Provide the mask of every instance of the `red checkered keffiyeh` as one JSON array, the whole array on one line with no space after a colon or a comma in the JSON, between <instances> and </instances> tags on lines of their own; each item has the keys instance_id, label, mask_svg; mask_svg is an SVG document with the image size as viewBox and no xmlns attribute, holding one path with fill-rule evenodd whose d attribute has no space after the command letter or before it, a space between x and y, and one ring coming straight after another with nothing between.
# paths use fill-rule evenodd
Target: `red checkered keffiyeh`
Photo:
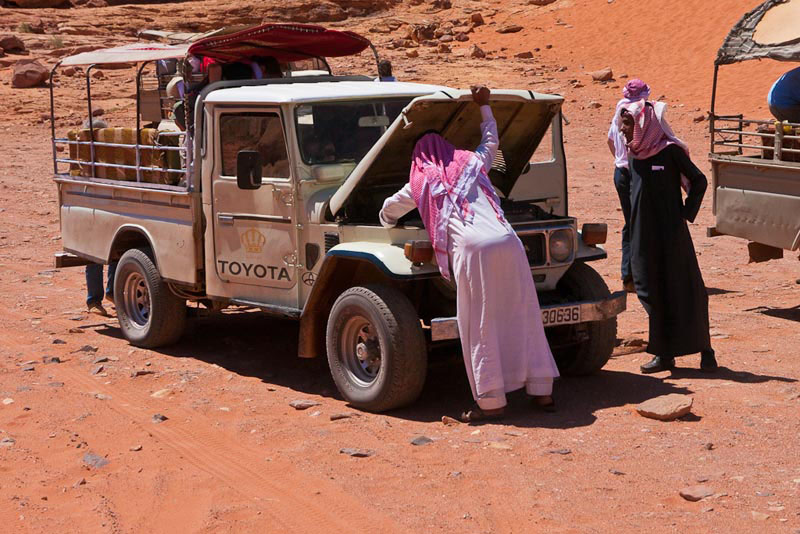
<instances>
[{"instance_id":1,"label":"red checkered keffiyeh","mask_svg":"<svg viewBox=\"0 0 800 534\"><path fill-rule=\"evenodd\" d=\"M450 280L449 259L447 249L447 222L454 208L461 209L464 218L469 219L471 211L467 195L475 180L462 179L465 175L464 170L475 155L472 151L458 149L438 134L430 133L423 136L416 144L412 156L412 162L409 181L413 197L431 241L441 274L446 279ZM485 172L482 171L478 179L478 184L497 213L499 220L504 221L498 199Z\"/></svg>"}]
</instances>

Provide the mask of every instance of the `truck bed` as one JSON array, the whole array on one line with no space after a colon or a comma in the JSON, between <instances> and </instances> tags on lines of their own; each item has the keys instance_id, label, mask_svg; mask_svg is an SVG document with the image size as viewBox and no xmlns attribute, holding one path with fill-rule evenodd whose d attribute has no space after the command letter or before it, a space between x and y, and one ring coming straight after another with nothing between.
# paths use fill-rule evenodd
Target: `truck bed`
<instances>
[{"instance_id":1,"label":"truck bed","mask_svg":"<svg viewBox=\"0 0 800 534\"><path fill-rule=\"evenodd\" d=\"M62 243L64 250L96 263L107 263L114 260L131 245L149 247L154 251L162 277L169 281L195 286L199 283L198 273L202 268L202 251L201 202L199 194L185 190L161 189L153 185L139 186L131 182L98 181L81 177L58 175L55 180L58 187Z\"/></svg>"}]
</instances>

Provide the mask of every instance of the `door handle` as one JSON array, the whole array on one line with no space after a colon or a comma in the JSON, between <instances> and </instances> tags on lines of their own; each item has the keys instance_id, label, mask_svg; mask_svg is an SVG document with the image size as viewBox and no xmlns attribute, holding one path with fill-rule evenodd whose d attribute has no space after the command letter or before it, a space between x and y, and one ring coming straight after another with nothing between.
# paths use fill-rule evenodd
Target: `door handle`
<instances>
[{"instance_id":1,"label":"door handle","mask_svg":"<svg viewBox=\"0 0 800 534\"><path fill-rule=\"evenodd\" d=\"M234 223L234 217L231 215L218 214L218 220L219 224L224 225L233 225Z\"/></svg>"}]
</instances>

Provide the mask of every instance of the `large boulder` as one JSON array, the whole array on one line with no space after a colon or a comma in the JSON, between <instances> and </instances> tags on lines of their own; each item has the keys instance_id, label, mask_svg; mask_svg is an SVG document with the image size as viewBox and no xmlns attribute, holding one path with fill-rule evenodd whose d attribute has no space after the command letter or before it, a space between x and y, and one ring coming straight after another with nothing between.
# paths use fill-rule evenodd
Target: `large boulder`
<instances>
[{"instance_id":1,"label":"large boulder","mask_svg":"<svg viewBox=\"0 0 800 534\"><path fill-rule=\"evenodd\" d=\"M53 8L68 4L68 0L8 0L7 4L13 4L20 8Z\"/></svg>"},{"instance_id":2,"label":"large boulder","mask_svg":"<svg viewBox=\"0 0 800 534\"><path fill-rule=\"evenodd\" d=\"M12 75L12 87L17 88L25 88L41 86L49 79L49 70L34 60L29 62L18 62L14 67Z\"/></svg>"},{"instance_id":3,"label":"large boulder","mask_svg":"<svg viewBox=\"0 0 800 534\"><path fill-rule=\"evenodd\" d=\"M26 49L24 44L22 40L16 36L12 35L2 35L0 38L0 47L7 53L24 53Z\"/></svg>"}]
</instances>

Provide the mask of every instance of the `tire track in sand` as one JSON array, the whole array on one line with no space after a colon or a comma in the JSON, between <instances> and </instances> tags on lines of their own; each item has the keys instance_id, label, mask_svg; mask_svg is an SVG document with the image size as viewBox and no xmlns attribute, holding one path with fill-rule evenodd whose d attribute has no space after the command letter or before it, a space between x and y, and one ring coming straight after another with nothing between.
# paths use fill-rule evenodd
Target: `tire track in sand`
<instances>
[{"instance_id":1,"label":"tire track in sand","mask_svg":"<svg viewBox=\"0 0 800 534\"><path fill-rule=\"evenodd\" d=\"M400 527L391 520L362 505L355 497L343 492L341 488L326 480L312 477L300 472L287 462L279 461L265 462L265 453L249 447L228 438L208 425L198 424L198 419L206 419L202 415L184 410L177 406L170 407L170 420L157 425L150 423L151 411L137 406L146 406L151 399L129 392L123 383L106 386L72 368L64 367L63 372L77 385L89 391L96 391L111 396L106 405L112 410L130 418L192 465L214 477L252 502L252 498L258 498L261 504L267 504L264 513L276 526L280 525L287 534L352 534L365 531L365 526L369 524L369 531L389 534L402 532ZM312 495L312 488L321 491L319 495ZM193 419L190 425L177 421Z\"/></svg>"}]
</instances>

